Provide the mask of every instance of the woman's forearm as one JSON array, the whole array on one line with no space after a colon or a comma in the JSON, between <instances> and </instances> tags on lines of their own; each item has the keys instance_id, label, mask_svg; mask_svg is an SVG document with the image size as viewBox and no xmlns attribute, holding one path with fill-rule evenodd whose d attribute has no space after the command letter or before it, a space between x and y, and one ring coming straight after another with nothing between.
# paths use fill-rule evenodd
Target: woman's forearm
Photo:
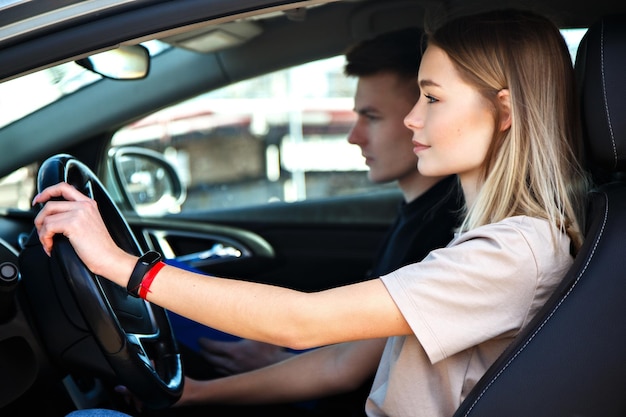
<instances>
[{"instance_id":1,"label":"woman's forearm","mask_svg":"<svg viewBox=\"0 0 626 417\"><path fill-rule=\"evenodd\" d=\"M201 323L241 337L288 347L299 350L342 342L383 337L411 332L408 326L380 280L373 280L315 293L305 293L281 287L238 280L209 277L166 265L159 273L151 285L147 300L167 309Z\"/></svg>"}]
</instances>

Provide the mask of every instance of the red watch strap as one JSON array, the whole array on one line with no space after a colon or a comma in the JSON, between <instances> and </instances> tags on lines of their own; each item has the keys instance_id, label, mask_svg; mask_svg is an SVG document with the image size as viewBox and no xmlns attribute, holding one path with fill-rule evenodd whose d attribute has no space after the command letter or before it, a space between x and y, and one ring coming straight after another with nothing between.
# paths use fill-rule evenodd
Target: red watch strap
<instances>
[{"instance_id":1,"label":"red watch strap","mask_svg":"<svg viewBox=\"0 0 626 417\"><path fill-rule=\"evenodd\" d=\"M158 273L166 264L162 261L158 261L145 275L143 279L140 284L138 294L140 298L145 299L150 291L150 287L153 281Z\"/></svg>"}]
</instances>

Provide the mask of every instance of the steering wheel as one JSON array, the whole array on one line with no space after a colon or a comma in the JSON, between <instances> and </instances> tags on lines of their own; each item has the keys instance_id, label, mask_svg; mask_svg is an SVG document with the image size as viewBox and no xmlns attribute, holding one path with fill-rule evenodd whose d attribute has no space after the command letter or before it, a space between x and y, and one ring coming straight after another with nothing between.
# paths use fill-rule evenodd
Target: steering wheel
<instances>
[{"instance_id":1,"label":"steering wheel","mask_svg":"<svg viewBox=\"0 0 626 417\"><path fill-rule=\"evenodd\" d=\"M168 317L165 310L142 299L128 295L125 288L91 273L76 254L68 239L61 235L56 235L51 255L52 262L56 262L62 279L66 280L78 310L81 314L88 330L96 341L102 354L106 359L119 384L126 386L147 408L158 409L170 406L181 397L183 385L182 361ZM114 241L123 249L136 255L141 255L142 251L130 227L97 177L88 167L70 155L60 154L46 160L39 170L37 184L39 191L63 181L72 185L86 195L96 200L102 217Z\"/></svg>"}]
</instances>

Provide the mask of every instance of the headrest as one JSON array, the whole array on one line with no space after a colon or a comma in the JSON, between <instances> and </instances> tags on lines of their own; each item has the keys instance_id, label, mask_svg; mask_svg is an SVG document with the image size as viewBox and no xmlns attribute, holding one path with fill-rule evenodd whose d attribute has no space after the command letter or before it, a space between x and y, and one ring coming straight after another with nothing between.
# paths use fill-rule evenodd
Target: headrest
<instances>
[{"instance_id":1,"label":"headrest","mask_svg":"<svg viewBox=\"0 0 626 417\"><path fill-rule=\"evenodd\" d=\"M610 174L626 171L626 15L605 17L591 26L581 42L578 51L575 64L581 97L581 104L587 161L592 169L598 169Z\"/></svg>"}]
</instances>

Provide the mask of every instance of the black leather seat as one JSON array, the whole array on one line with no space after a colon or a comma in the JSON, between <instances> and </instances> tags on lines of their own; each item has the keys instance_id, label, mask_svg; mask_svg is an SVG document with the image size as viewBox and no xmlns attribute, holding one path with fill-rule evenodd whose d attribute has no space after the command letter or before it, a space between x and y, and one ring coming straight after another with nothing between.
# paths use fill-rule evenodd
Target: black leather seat
<instances>
[{"instance_id":1,"label":"black leather seat","mask_svg":"<svg viewBox=\"0 0 626 417\"><path fill-rule=\"evenodd\" d=\"M576 63L580 84L582 112L589 167L600 183L590 196L586 240L573 265L554 295L538 315L488 371L458 409L453 417L577 417L596 416L601 417L626 416L626 181L622 180L626 167L626 16L605 17L589 29L580 47Z\"/></svg>"}]
</instances>

